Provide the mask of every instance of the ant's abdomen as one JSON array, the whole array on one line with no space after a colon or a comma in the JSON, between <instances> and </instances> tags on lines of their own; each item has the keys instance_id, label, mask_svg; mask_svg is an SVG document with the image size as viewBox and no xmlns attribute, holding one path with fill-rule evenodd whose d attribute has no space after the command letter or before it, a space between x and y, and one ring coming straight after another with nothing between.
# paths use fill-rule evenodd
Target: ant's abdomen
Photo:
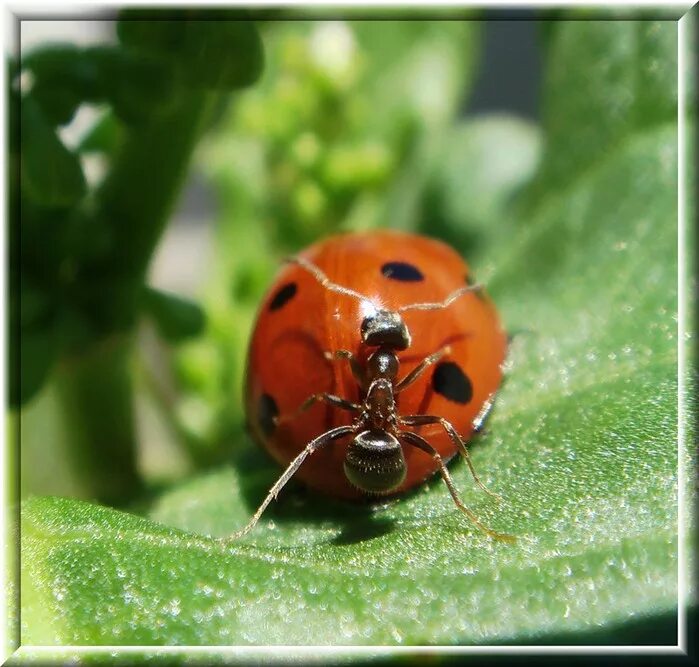
<instances>
[{"instance_id":1,"label":"ant's abdomen","mask_svg":"<svg viewBox=\"0 0 699 667\"><path fill-rule=\"evenodd\" d=\"M395 437L384 431L376 431L366 430L357 435L348 447L344 464L344 470L349 482L365 493L376 494L383 494L390 493L403 483L406 475L406 465L401 445Z\"/></svg>"}]
</instances>

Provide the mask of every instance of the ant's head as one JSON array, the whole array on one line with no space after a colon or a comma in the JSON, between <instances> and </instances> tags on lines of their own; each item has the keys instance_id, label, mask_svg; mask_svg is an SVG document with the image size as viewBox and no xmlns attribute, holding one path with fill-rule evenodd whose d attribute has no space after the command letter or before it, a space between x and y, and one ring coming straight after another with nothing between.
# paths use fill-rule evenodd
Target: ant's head
<instances>
[{"instance_id":1,"label":"ant's head","mask_svg":"<svg viewBox=\"0 0 699 667\"><path fill-rule=\"evenodd\" d=\"M446 307L460 296L473 291L478 291L482 289L482 285L471 285L460 287L452 292L444 301L406 304L393 311L377 309L369 298L353 289L336 283L330 280L326 274L313 263L302 256L292 257L287 260L299 265L309 272L320 284L325 289L357 299L364 309L368 305L370 312L364 316L361 326L362 343L372 347L382 347L395 351L401 351L406 349L410 346L411 340L410 334L402 318L400 313L411 310L438 310Z\"/></svg>"},{"instance_id":2,"label":"ant's head","mask_svg":"<svg viewBox=\"0 0 699 667\"><path fill-rule=\"evenodd\" d=\"M361 325L361 337L364 344L374 347L383 347L398 351L406 350L410 345L411 341L410 334L402 318L397 312L385 310L377 310L364 318Z\"/></svg>"}]
</instances>

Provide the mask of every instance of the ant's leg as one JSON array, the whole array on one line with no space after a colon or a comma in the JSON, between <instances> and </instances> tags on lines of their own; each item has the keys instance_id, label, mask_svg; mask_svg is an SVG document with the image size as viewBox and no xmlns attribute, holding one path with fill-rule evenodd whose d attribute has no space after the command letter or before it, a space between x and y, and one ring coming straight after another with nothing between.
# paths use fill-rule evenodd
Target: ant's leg
<instances>
[{"instance_id":1,"label":"ant's leg","mask_svg":"<svg viewBox=\"0 0 699 667\"><path fill-rule=\"evenodd\" d=\"M429 355L416 367L401 380L396 385L394 389L394 394L397 394L409 386L429 367L451 352L451 348L447 345L436 352Z\"/></svg>"},{"instance_id":2,"label":"ant's leg","mask_svg":"<svg viewBox=\"0 0 699 667\"><path fill-rule=\"evenodd\" d=\"M465 459L472 475L477 484L489 495L500 501L503 499L499 495L492 492L483 484L476 473L466 446L464 442L451 423L445 419L441 417L430 415L407 415L399 418L399 423L403 425L412 426L418 426L436 424L440 424L444 429L454 443Z\"/></svg>"},{"instance_id":3,"label":"ant's leg","mask_svg":"<svg viewBox=\"0 0 699 667\"><path fill-rule=\"evenodd\" d=\"M458 493L454 485L450 475L439 453L422 437L414 433L406 431L399 432L399 438L408 444L416 447L429 454L438 463L441 475L448 488L453 500L456 505L475 525L492 538L507 542L514 542L516 538L511 535L497 532L487 527L480 522L472 511L465 506Z\"/></svg>"},{"instance_id":4,"label":"ant's leg","mask_svg":"<svg viewBox=\"0 0 699 667\"><path fill-rule=\"evenodd\" d=\"M352 373L355 379L361 388L365 390L367 388L367 384L364 369L352 352L348 350L341 349L334 352L325 352L325 358L329 360L338 359L348 359Z\"/></svg>"},{"instance_id":5,"label":"ant's leg","mask_svg":"<svg viewBox=\"0 0 699 667\"><path fill-rule=\"evenodd\" d=\"M360 406L347 400L335 395L324 392L311 395L293 412L283 416L281 418L277 417L274 420L275 425L279 425L294 419L304 412L317 402L321 402L346 410L356 412L360 410Z\"/></svg>"},{"instance_id":6,"label":"ant's leg","mask_svg":"<svg viewBox=\"0 0 699 667\"><path fill-rule=\"evenodd\" d=\"M264 511L272 500L276 498L279 492L299 468L306 458L317 450L333 441L350 434L355 431L354 427L348 426L341 426L326 432L311 441L298 456L294 458L287 468L271 489L263 502L245 527L231 535L231 539L237 539L248 533L256 524Z\"/></svg>"}]
</instances>

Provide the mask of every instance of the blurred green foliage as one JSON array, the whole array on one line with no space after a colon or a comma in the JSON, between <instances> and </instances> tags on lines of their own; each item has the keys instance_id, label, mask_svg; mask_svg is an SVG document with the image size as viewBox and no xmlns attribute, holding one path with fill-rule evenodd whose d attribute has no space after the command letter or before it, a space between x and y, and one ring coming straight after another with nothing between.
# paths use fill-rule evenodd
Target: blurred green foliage
<instances>
[{"instance_id":1,"label":"blurred green foliage","mask_svg":"<svg viewBox=\"0 0 699 667\"><path fill-rule=\"evenodd\" d=\"M261 74L263 52L255 26L237 11L219 13L219 21L199 21L196 12L171 11L156 21L139 20L139 11L127 10L117 25L119 44L81 48L70 44L45 44L21 55L21 61L11 64L10 105L22 131L10 134L10 204L12 217L10 270L11 346L10 401L15 408L36 396L53 370L69 429L70 444L64 458L71 461L87 494L112 501L131 499L140 486L136 465L136 438L133 417L133 388L128 369L132 359L131 334L144 308L170 341L197 334L203 328L203 314L197 305L145 289L146 271L180 189L195 144L211 114L216 93L250 84ZM103 115L96 129L77 147L64 142L61 128L71 122L82 105L98 105ZM87 157L98 156L103 167L96 172L85 169Z\"/></svg>"}]
</instances>

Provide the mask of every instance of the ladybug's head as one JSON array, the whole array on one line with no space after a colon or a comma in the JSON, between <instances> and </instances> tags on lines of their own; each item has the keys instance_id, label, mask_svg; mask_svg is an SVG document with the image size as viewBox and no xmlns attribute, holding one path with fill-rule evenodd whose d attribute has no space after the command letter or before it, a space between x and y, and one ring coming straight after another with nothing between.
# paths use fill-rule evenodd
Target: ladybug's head
<instances>
[{"instance_id":1,"label":"ladybug's head","mask_svg":"<svg viewBox=\"0 0 699 667\"><path fill-rule=\"evenodd\" d=\"M410 345L411 341L410 334L401 316L397 312L385 310L377 310L364 318L361 325L361 337L364 344L374 347L384 347L398 351L406 350Z\"/></svg>"}]
</instances>

